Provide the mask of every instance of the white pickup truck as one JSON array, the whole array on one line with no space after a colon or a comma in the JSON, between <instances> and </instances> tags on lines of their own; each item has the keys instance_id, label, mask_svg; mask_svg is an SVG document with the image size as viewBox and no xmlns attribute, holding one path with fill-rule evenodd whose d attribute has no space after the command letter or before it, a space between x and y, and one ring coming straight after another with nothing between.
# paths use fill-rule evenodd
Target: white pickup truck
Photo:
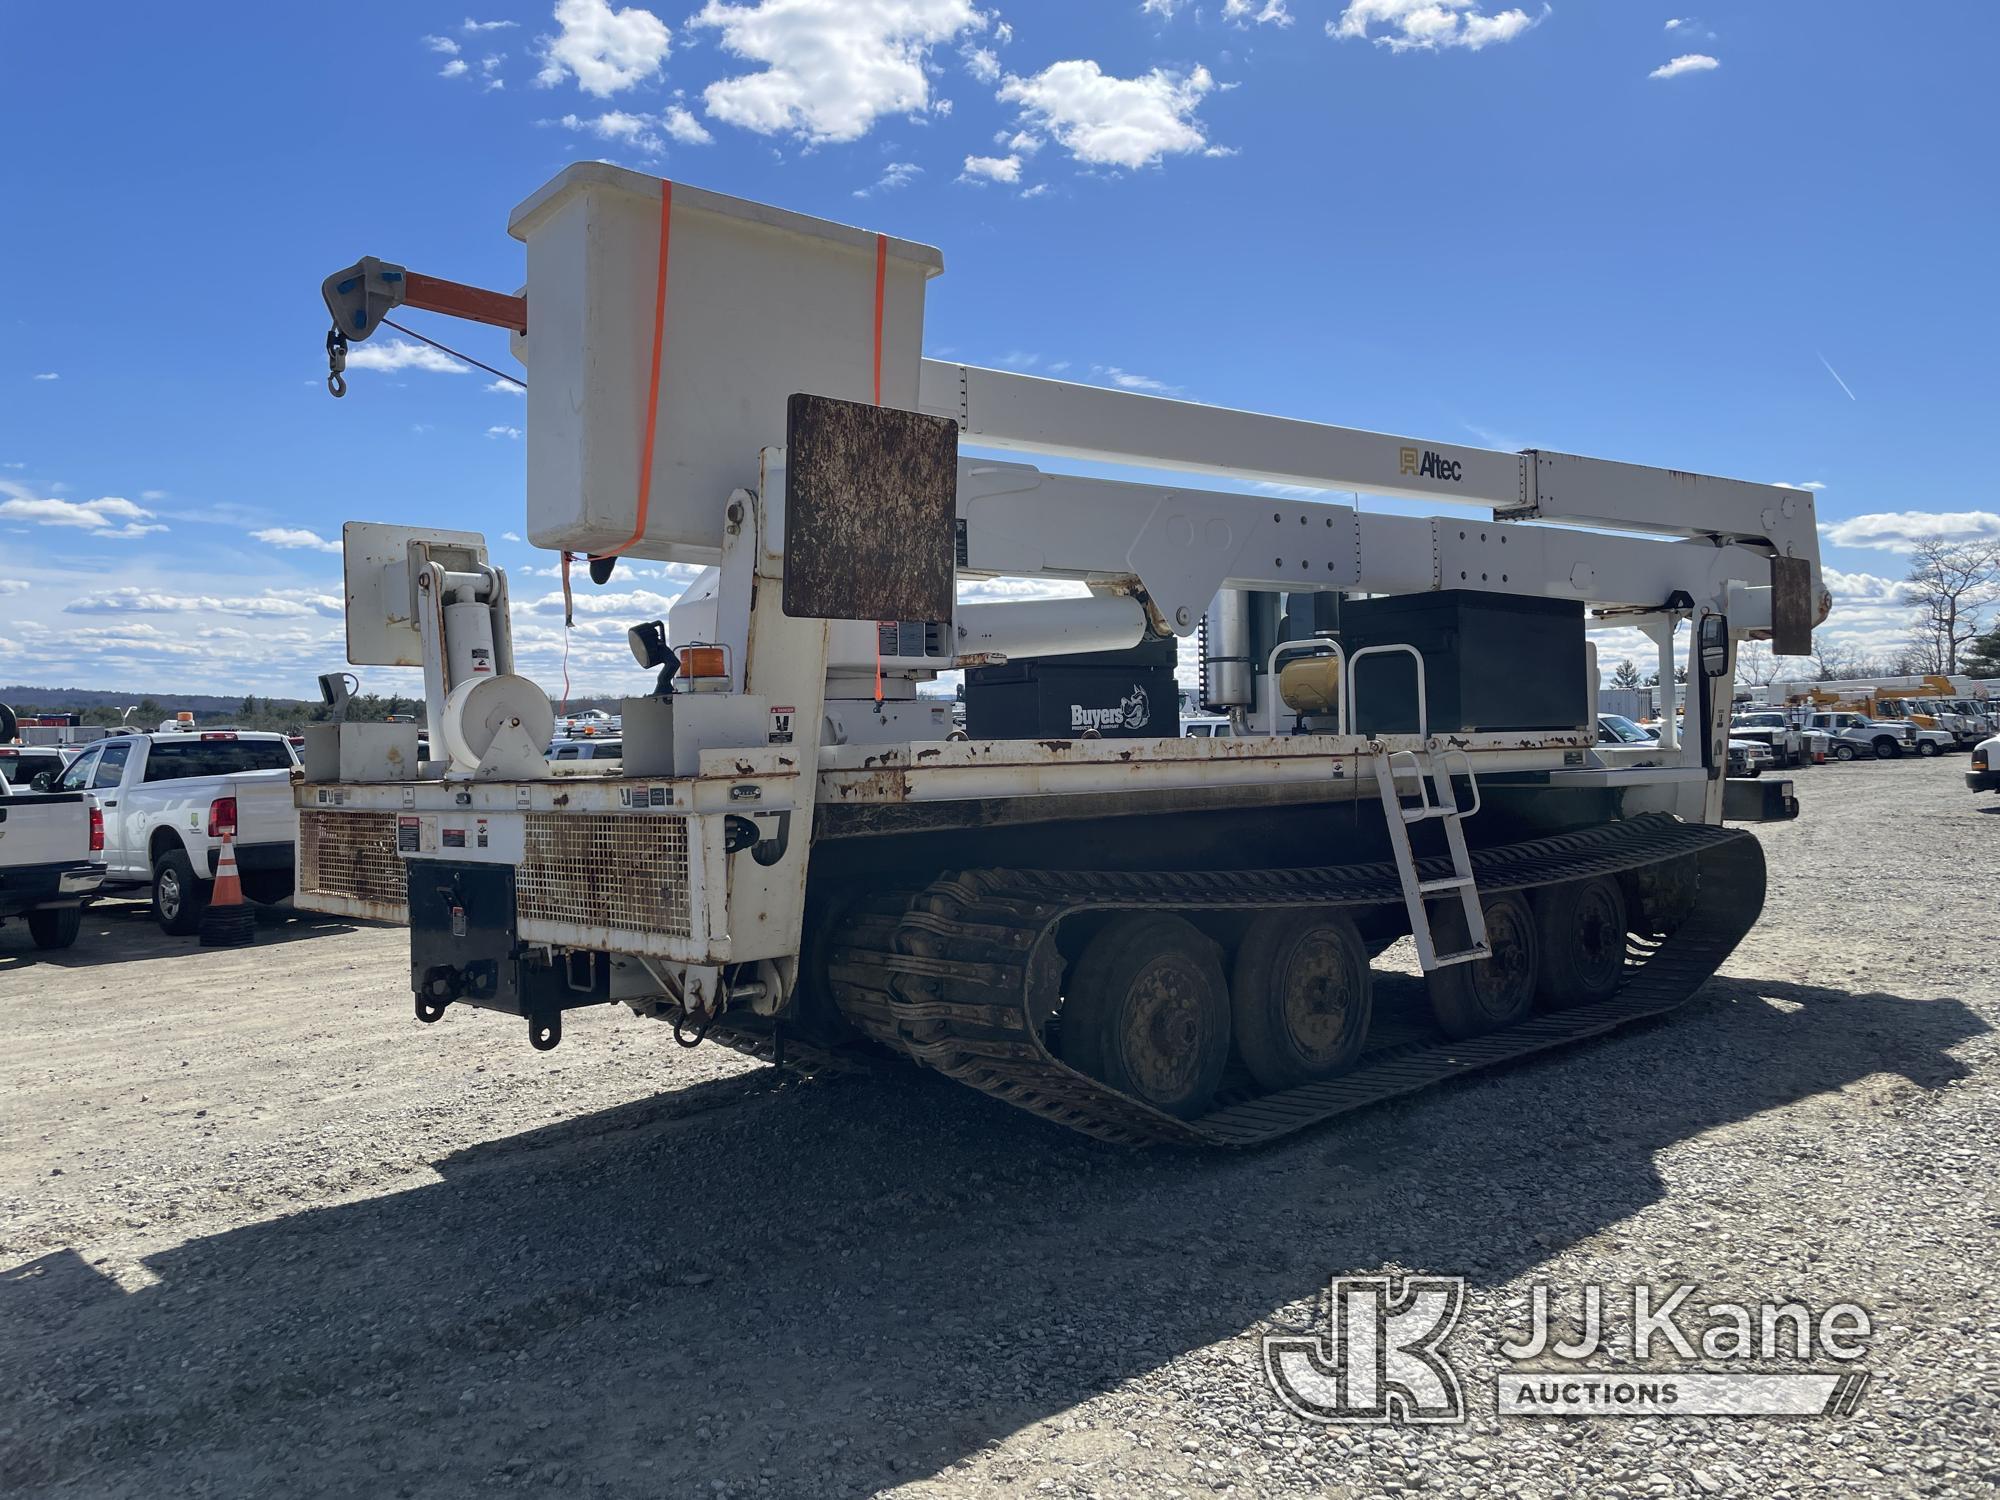
<instances>
[{"instance_id":1,"label":"white pickup truck","mask_svg":"<svg viewBox=\"0 0 2000 1500\"><path fill-rule=\"evenodd\" d=\"M116 736L87 747L66 769L58 785L61 790L95 792L104 818L105 891L150 885L156 920L168 934L183 935L197 931L226 831L231 836L246 898L263 904L286 900L293 894L297 821L289 785L298 761L286 736L275 733L204 730Z\"/></svg>"},{"instance_id":2,"label":"white pickup truck","mask_svg":"<svg viewBox=\"0 0 2000 1500\"><path fill-rule=\"evenodd\" d=\"M105 873L102 851L105 830L100 811L89 792L51 793L16 791L5 777L0 777L0 923L11 917L23 917L37 949L67 948L76 941L80 926L82 897L97 889Z\"/></svg>"},{"instance_id":3,"label":"white pickup truck","mask_svg":"<svg viewBox=\"0 0 2000 1500\"><path fill-rule=\"evenodd\" d=\"M1851 760L1860 754L1871 754L1881 759L1894 759L1908 752L1930 758L1953 746L1952 736L1944 731L1925 729L1905 720L1877 720L1856 712L1812 712L1808 727L1832 735L1831 755L1838 760Z\"/></svg>"}]
</instances>

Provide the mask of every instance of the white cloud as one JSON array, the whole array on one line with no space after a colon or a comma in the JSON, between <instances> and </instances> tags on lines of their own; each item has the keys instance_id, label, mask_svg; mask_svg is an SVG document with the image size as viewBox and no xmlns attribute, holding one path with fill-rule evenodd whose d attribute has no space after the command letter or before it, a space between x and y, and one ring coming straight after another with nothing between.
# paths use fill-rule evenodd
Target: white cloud
<instances>
[{"instance_id":1,"label":"white cloud","mask_svg":"<svg viewBox=\"0 0 2000 1500\"><path fill-rule=\"evenodd\" d=\"M336 554L340 554L343 550L341 541L325 539L309 529L295 528L266 528L250 532L252 539L281 549L294 550L304 549Z\"/></svg>"},{"instance_id":2,"label":"white cloud","mask_svg":"<svg viewBox=\"0 0 2000 1500\"><path fill-rule=\"evenodd\" d=\"M519 23L513 20L479 21L468 17L462 24L461 30L468 33L488 32L517 27Z\"/></svg>"},{"instance_id":3,"label":"white cloud","mask_svg":"<svg viewBox=\"0 0 2000 1500\"><path fill-rule=\"evenodd\" d=\"M0 519L27 521L38 525L73 528L106 538L128 539L166 530L165 525L149 524L155 513L121 497L106 497L80 502L38 497L16 485L0 481L0 492L11 496L0 504Z\"/></svg>"},{"instance_id":4,"label":"white cloud","mask_svg":"<svg viewBox=\"0 0 2000 1500\"><path fill-rule=\"evenodd\" d=\"M688 145L704 145L713 143L713 136L684 106L672 105L663 114L663 125L668 135L677 142Z\"/></svg>"},{"instance_id":5,"label":"white cloud","mask_svg":"<svg viewBox=\"0 0 2000 1500\"><path fill-rule=\"evenodd\" d=\"M605 140L627 145L647 155L655 155L665 149L667 136L686 144L708 144L714 138L684 107L672 106L660 117L613 110L594 117L566 115L554 123L570 130L591 133Z\"/></svg>"},{"instance_id":6,"label":"white cloud","mask_svg":"<svg viewBox=\"0 0 2000 1500\"><path fill-rule=\"evenodd\" d=\"M609 593L572 590L575 615L597 615L630 612L634 616L660 612L671 606L676 597L642 589ZM517 600L516 605L529 613L561 615L564 607L563 593L554 591L523 604Z\"/></svg>"},{"instance_id":7,"label":"white cloud","mask_svg":"<svg viewBox=\"0 0 2000 1500\"><path fill-rule=\"evenodd\" d=\"M34 374L32 378L37 381L56 381L61 378L59 373L55 372L43 372Z\"/></svg>"},{"instance_id":8,"label":"white cloud","mask_svg":"<svg viewBox=\"0 0 2000 1500\"><path fill-rule=\"evenodd\" d=\"M1778 487L1782 487L1814 491L1824 490L1827 486L1823 481L1808 481L1801 483L1776 482Z\"/></svg>"},{"instance_id":9,"label":"white cloud","mask_svg":"<svg viewBox=\"0 0 2000 1500\"><path fill-rule=\"evenodd\" d=\"M1830 523L1822 523L1820 529L1826 540L1838 546L1907 552L1923 541L1947 541L2000 540L2000 515L1986 510L1950 512L1909 511L1865 514Z\"/></svg>"},{"instance_id":10,"label":"white cloud","mask_svg":"<svg viewBox=\"0 0 2000 1500\"><path fill-rule=\"evenodd\" d=\"M469 70L467 62L461 58L454 58L445 64L439 71L439 77L450 78L465 76Z\"/></svg>"},{"instance_id":11,"label":"white cloud","mask_svg":"<svg viewBox=\"0 0 2000 1500\"><path fill-rule=\"evenodd\" d=\"M1899 580L1862 572L1850 572L1825 566L1822 575L1828 589L1843 603L1853 605L1875 604L1900 606L1901 593L1905 585Z\"/></svg>"},{"instance_id":12,"label":"white cloud","mask_svg":"<svg viewBox=\"0 0 2000 1500\"><path fill-rule=\"evenodd\" d=\"M1713 70L1720 66L1719 61L1712 56L1697 53L1678 56L1652 71L1648 76L1653 79L1670 79L1692 73Z\"/></svg>"},{"instance_id":13,"label":"white cloud","mask_svg":"<svg viewBox=\"0 0 2000 1500\"><path fill-rule=\"evenodd\" d=\"M689 24L719 30L723 51L765 66L763 71L717 80L703 91L708 114L765 136L790 131L816 143L858 140L883 113L920 113L932 107L927 61L933 47L988 23L969 0L760 0L742 5L709 0Z\"/></svg>"},{"instance_id":14,"label":"white cloud","mask_svg":"<svg viewBox=\"0 0 2000 1500\"><path fill-rule=\"evenodd\" d=\"M132 587L122 587L81 596L62 606L66 614L184 613L207 612L251 618L340 618L344 613L343 601L336 595L307 591L269 591L253 596L227 597L173 594Z\"/></svg>"},{"instance_id":15,"label":"white cloud","mask_svg":"<svg viewBox=\"0 0 2000 1500\"><path fill-rule=\"evenodd\" d=\"M1142 14L1153 14L1170 21L1179 9L1183 9L1189 0L1143 0L1140 9Z\"/></svg>"},{"instance_id":16,"label":"white cloud","mask_svg":"<svg viewBox=\"0 0 2000 1500\"><path fill-rule=\"evenodd\" d=\"M956 597L962 602L997 602L1084 597L1089 593L1087 587L1079 582L1053 579L1014 577L999 577L983 579L964 579L957 584Z\"/></svg>"},{"instance_id":17,"label":"white cloud","mask_svg":"<svg viewBox=\"0 0 2000 1500\"><path fill-rule=\"evenodd\" d=\"M501 425L493 425L486 429L485 436L490 439L497 438L506 438L512 440L518 440L522 435L521 429L513 426Z\"/></svg>"},{"instance_id":18,"label":"white cloud","mask_svg":"<svg viewBox=\"0 0 2000 1500\"><path fill-rule=\"evenodd\" d=\"M544 87L553 86L572 76L584 92L602 99L658 76L671 51L672 30L653 13L637 6L615 11L606 0L558 0L553 13L560 28L558 36L543 39L543 65L535 82Z\"/></svg>"},{"instance_id":19,"label":"white cloud","mask_svg":"<svg viewBox=\"0 0 2000 1500\"><path fill-rule=\"evenodd\" d=\"M350 349L347 358L347 368L392 372L409 369L438 373L462 374L468 372L470 367L429 346L400 339L392 339L384 343L369 342Z\"/></svg>"},{"instance_id":20,"label":"white cloud","mask_svg":"<svg viewBox=\"0 0 2000 1500\"><path fill-rule=\"evenodd\" d=\"M605 140L643 146L650 141L650 149L658 149L661 144L657 135L653 134L653 123L649 117L622 111L610 111L594 117L584 117L573 114L564 115L557 123L567 130L591 133Z\"/></svg>"},{"instance_id":21,"label":"white cloud","mask_svg":"<svg viewBox=\"0 0 2000 1500\"><path fill-rule=\"evenodd\" d=\"M891 162L885 168L881 177L871 186L854 190L853 197L865 198L881 192L896 190L906 186L922 173L922 168L914 163L904 162Z\"/></svg>"},{"instance_id":22,"label":"white cloud","mask_svg":"<svg viewBox=\"0 0 2000 1500\"><path fill-rule=\"evenodd\" d=\"M488 393L508 394L518 396L525 396L526 392L524 385L510 381L497 379L487 383L482 389Z\"/></svg>"},{"instance_id":23,"label":"white cloud","mask_svg":"<svg viewBox=\"0 0 2000 1500\"><path fill-rule=\"evenodd\" d=\"M515 543L519 543L522 539L520 535L512 531L506 531L501 534L503 540Z\"/></svg>"},{"instance_id":24,"label":"white cloud","mask_svg":"<svg viewBox=\"0 0 2000 1500\"><path fill-rule=\"evenodd\" d=\"M422 38L425 45L433 52L445 55L457 55L460 51L460 44L452 39L437 35L427 35Z\"/></svg>"},{"instance_id":25,"label":"white cloud","mask_svg":"<svg viewBox=\"0 0 2000 1500\"><path fill-rule=\"evenodd\" d=\"M11 595L26 592L31 587L26 580L0 578L0 596Z\"/></svg>"},{"instance_id":26,"label":"white cloud","mask_svg":"<svg viewBox=\"0 0 2000 1500\"><path fill-rule=\"evenodd\" d=\"M1246 0L1225 0L1222 19L1242 26L1252 24L1272 24L1282 28L1291 26L1295 21L1287 9L1287 0Z\"/></svg>"},{"instance_id":27,"label":"white cloud","mask_svg":"<svg viewBox=\"0 0 2000 1500\"><path fill-rule=\"evenodd\" d=\"M1369 39L1396 52L1456 47L1475 51L1516 38L1550 13L1546 4L1539 19L1516 7L1488 15L1482 8L1486 0L1350 0L1338 19L1326 22L1326 34L1337 39Z\"/></svg>"},{"instance_id":28,"label":"white cloud","mask_svg":"<svg viewBox=\"0 0 2000 1500\"><path fill-rule=\"evenodd\" d=\"M964 159L962 180L973 181L981 180L1012 184L1019 182L1022 163L1020 157L1011 155L1006 157L968 156Z\"/></svg>"},{"instance_id":29,"label":"white cloud","mask_svg":"<svg viewBox=\"0 0 2000 1500\"><path fill-rule=\"evenodd\" d=\"M1172 393L1180 389L1151 377L1126 371L1117 367L1106 367L1096 366L1092 371L1119 388L1150 393Z\"/></svg>"},{"instance_id":30,"label":"white cloud","mask_svg":"<svg viewBox=\"0 0 2000 1500\"><path fill-rule=\"evenodd\" d=\"M1186 76L1160 69L1127 80L1105 74L1094 60L1059 61L1030 78L1008 76L996 96L1004 102L1018 103L1030 123L1047 132L1083 163L1136 169L1159 161L1164 155L1199 151L1209 144L1201 124L1193 115L1201 100L1215 86L1211 74L1199 65Z\"/></svg>"},{"instance_id":31,"label":"white cloud","mask_svg":"<svg viewBox=\"0 0 2000 1500\"><path fill-rule=\"evenodd\" d=\"M960 51L966 70L977 82L990 83L997 81L1001 72L998 56L993 50L968 43Z\"/></svg>"}]
</instances>

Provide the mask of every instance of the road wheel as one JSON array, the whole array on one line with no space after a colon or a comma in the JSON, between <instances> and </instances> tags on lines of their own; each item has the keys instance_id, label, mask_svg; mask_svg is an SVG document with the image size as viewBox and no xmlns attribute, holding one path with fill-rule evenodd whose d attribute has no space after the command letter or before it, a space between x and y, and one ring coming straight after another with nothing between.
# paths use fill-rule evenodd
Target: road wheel
<instances>
[{"instance_id":1,"label":"road wheel","mask_svg":"<svg viewBox=\"0 0 2000 1500\"><path fill-rule=\"evenodd\" d=\"M156 921L165 933L175 936L191 935L198 930L202 913L208 902L208 885L196 877L191 863L183 850L172 848L163 853L156 862L154 869L153 904Z\"/></svg>"},{"instance_id":2,"label":"road wheel","mask_svg":"<svg viewBox=\"0 0 2000 1500\"><path fill-rule=\"evenodd\" d=\"M1627 927L1626 903L1617 879L1602 877L1540 888L1532 894L1541 969L1538 993L1545 1006L1553 1010L1600 1002L1614 994L1623 978Z\"/></svg>"},{"instance_id":3,"label":"road wheel","mask_svg":"<svg viewBox=\"0 0 2000 1500\"><path fill-rule=\"evenodd\" d=\"M1899 742L1890 737L1885 736L1873 740L1873 749L1876 756L1881 759L1893 759L1902 757L1902 750Z\"/></svg>"},{"instance_id":4,"label":"road wheel","mask_svg":"<svg viewBox=\"0 0 2000 1500\"><path fill-rule=\"evenodd\" d=\"M1491 957L1436 969L1427 976L1431 1004L1439 1025L1454 1039L1470 1038L1509 1027L1529 1015L1535 995L1539 968L1535 924L1527 903L1520 894L1510 892L1487 899L1483 908ZM1456 899L1432 908L1433 935L1440 952L1462 948L1468 941L1463 914Z\"/></svg>"},{"instance_id":5,"label":"road wheel","mask_svg":"<svg viewBox=\"0 0 2000 1500\"><path fill-rule=\"evenodd\" d=\"M1933 742L1926 739L1917 741L1916 749L1920 758L1932 758L1938 754L1938 746Z\"/></svg>"},{"instance_id":6,"label":"road wheel","mask_svg":"<svg viewBox=\"0 0 2000 1500\"><path fill-rule=\"evenodd\" d=\"M1062 1061L1167 1113L1190 1119L1205 1112L1227 1066L1230 1044L1230 1004L1218 946L1183 919L1162 915L1125 915L1114 920L1090 941L1069 977L1060 1028Z\"/></svg>"},{"instance_id":7,"label":"road wheel","mask_svg":"<svg viewBox=\"0 0 2000 1500\"><path fill-rule=\"evenodd\" d=\"M1277 1090L1336 1075L1352 1067L1364 1047L1372 1008L1372 978L1366 946L1351 916L1297 911L1265 913L1252 923L1239 946L1233 973L1231 1009L1238 1052L1251 1073L1266 1089Z\"/></svg>"},{"instance_id":8,"label":"road wheel","mask_svg":"<svg viewBox=\"0 0 2000 1500\"><path fill-rule=\"evenodd\" d=\"M1834 746L1832 752L1834 759L1844 762L1851 762L1857 758L1857 749L1851 744L1842 743Z\"/></svg>"},{"instance_id":9,"label":"road wheel","mask_svg":"<svg viewBox=\"0 0 2000 1500\"><path fill-rule=\"evenodd\" d=\"M36 948L44 950L65 949L73 945L79 936L82 913L80 904L61 908L43 908L30 911L26 919L31 938Z\"/></svg>"}]
</instances>

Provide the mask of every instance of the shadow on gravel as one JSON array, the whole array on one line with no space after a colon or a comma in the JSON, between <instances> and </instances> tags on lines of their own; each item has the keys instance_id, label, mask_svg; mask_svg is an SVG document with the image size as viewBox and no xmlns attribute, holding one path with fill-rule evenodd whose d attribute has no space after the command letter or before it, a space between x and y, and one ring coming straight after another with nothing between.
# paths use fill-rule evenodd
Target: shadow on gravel
<instances>
[{"instance_id":1,"label":"shadow on gravel","mask_svg":"<svg viewBox=\"0 0 2000 1500\"><path fill-rule=\"evenodd\" d=\"M18 934L12 925L0 933L0 975L37 963L65 968L96 968L107 964L203 952L196 936L176 937L163 933L153 918L150 901L139 899L91 903L85 909L81 933L73 948L51 951L35 950L22 926ZM272 945L353 932L365 924L295 911L287 906L257 908L257 946Z\"/></svg>"},{"instance_id":2,"label":"shadow on gravel","mask_svg":"<svg viewBox=\"0 0 2000 1500\"><path fill-rule=\"evenodd\" d=\"M440 1161L440 1182L195 1240L147 1260L159 1283L128 1294L67 1250L0 1274L0 1487L15 1492L73 1482L94 1493L451 1494L491 1488L600 1494L705 1494L856 1494L937 1474L982 1448L1196 1349L1230 1362L1202 1379L1253 1379L1244 1334L1343 1271L1399 1266L1504 1282L1662 1196L1653 1155L1674 1142L1878 1075L1883 1094L1934 1089L1965 1072L1947 1050L1986 1029L1963 1003L1738 979L1714 982L1678 1014L1614 1038L1376 1109L1253 1154L1137 1153L1103 1147L979 1098L933 1075L731 1079L486 1144Z\"/></svg>"}]
</instances>

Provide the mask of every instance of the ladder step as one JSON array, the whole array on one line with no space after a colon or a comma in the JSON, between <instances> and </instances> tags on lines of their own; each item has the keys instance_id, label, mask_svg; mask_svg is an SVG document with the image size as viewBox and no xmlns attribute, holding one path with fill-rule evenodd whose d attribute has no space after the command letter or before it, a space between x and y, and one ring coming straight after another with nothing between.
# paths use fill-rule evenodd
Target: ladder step
<instances>
[{"instance_id":1,"label":"ladder step","mask_svg":"<svg viewBox=\"0 0 2000 1500\"><path fill-rule=\"evenodd\" d=\"M1474 877L1470 874L1420 882L1418 888L1421 893L1428 894L1449 890L1466 888L1474 885Z\"/></svg>"},{"instance_id":2,"label":"ladder step","mask_svg":"<svg viewBox=\"0 0 2000 1500\"><path fill-rule=\"evenodd\" d=\"M1454 819L1462 816L1456 804L1429 804L1423 807L1413 809L1405 808L1401 810L1403 819L1407 824L1430 819Z\"/></svg>"},{"instance_id":3,"label":"ladder step","mask_svg":"<svg viewBox=\"0 0 2000 1500\"><path fill-rule=\"evenodd\" d=\"M1492 953L1490 945L1482 945L1477 947L1452 953L1435 955L1433 959L1433 967L1441 967L1490 958Z\"/></svg>"}]
</instances>

